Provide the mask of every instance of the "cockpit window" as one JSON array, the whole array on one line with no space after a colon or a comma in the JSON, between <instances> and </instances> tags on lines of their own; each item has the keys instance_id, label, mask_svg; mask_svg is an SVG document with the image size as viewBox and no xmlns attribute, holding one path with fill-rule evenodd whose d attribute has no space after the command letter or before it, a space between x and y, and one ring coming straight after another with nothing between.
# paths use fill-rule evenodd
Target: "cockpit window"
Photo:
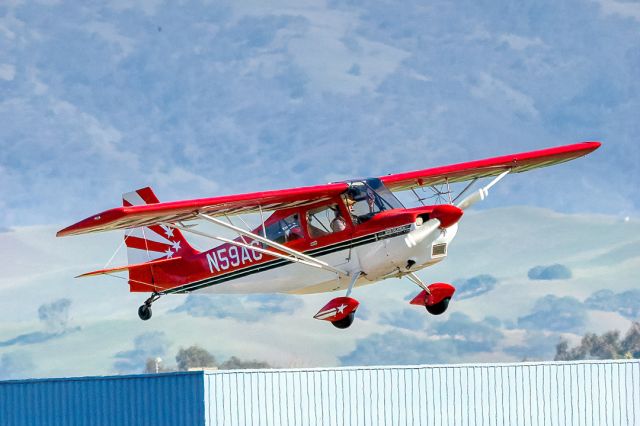
<instances>
[{"instance_id":1,"label":"cockpit window","mask_svg":"<svg viewBox=\"0 0 640 426\"><path fill-rule=\"evenodd\" d=\"M312 210L307 213L307 221L308 231L311 238L315 238L320 237L334 233L344 231L347 227L347 223L343 217L337 204L334 204L329 206L325 206Z\"/></svg>"},{"instance_id":2,"label":"cockpit window","mask_svg":"<svg viewBox=\"0 0 640 426\"><path fill-rule=\"evenodd\" d=\"M301 227L298 214L293 214L288 216L266 226L266 238L278 243L284 243L299 239L304 238Z\"/></svg>"},{"instance_id":3,"label":"cockpit window","mask_svg":"<svg viewBox=\"0 0 640 426\"><path fill-rule=\"evenodd\" d=\"M345 195L345 202L356 223L361 223L368 220L376 214L382 211L403 207L399 200L387 189L379 179L375 178L371 178L364 181L357 181L351 182L350 186Z\"/></svg>"}]
</instances>

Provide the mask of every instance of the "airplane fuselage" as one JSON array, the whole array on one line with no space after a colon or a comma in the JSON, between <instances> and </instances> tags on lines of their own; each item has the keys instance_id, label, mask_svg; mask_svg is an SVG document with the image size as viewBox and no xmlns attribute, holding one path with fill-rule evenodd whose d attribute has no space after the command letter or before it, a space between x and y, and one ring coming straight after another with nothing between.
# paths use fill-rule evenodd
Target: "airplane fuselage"
<instances>
[{"instance_id":1,"label":"airplane fuselage","mask_svg":"<svg viewBox=\"0 0 640 426\"><path fill-rule=\"evenodd\" d=\"M370 284L391 277L396 277L425 268L441 261L447 256L447 250L457 231L457 223L444 229L416 245L410 245L406 236L420 226L417 218L428 213L428 208L399 209L382 212L369 222L348 228L345 232L315 238L305 238L289 242L287 246L348 272L362 271L354 286ZM182 260L180 271L168 269L157 271L157 282L175 282L184 276L180 284L166 289L164 293L178 293L201 292L222 294L227 293L247 294L276 292L302 294L336 291L348 287L349 280L325 270L271 256L245 247L240 247L229 244L222 244L207 251ZM245 241L251 246L262 247L257 241L238 240ZM193 271L187 277L184 270Z\"/></svg>"}]
</instances>

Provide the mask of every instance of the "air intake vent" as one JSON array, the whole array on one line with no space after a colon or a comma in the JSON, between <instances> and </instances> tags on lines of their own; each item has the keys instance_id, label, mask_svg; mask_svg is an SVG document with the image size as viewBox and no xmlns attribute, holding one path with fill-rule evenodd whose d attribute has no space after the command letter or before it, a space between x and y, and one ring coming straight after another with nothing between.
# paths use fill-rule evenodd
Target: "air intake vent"
<instances>
[{"instance_id":1,"label":"air intake vent","mask_svg":"<svg viewBox=\"0 0 640 426\"><path fill-rule=\"evenodd\" d=\"M436 244L432 246L432 257L439 256L445 256L447 253L447 244L445 243L439 243L441 244Z\"/></svg>"}]
</instances>

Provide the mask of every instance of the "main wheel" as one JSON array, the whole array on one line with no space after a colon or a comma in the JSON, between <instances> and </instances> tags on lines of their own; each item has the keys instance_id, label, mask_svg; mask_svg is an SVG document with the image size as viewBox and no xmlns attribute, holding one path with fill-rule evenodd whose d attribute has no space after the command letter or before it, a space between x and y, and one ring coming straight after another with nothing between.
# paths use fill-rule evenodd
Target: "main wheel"
<instances>
[{"instance_id":1,"label":"main wheel","mask_svg":"<svg viewBox=\"0 0 640 426\"><path fill-rule=\"evenodd\" d=\"M346 316L346 317L340 320L334 321L332 323L335 327L341 329L345 329L349 327L353 323L355 316L355 311Z\"/></svg>"},{"instance_id":2,"label":"main wheel","mask_svg":"<svg viewBox=\"0 0 640 426\"><path fill-rule=\"evenodd\" d=\"M442 314L447 310L450 299L451 298L446 298L436 304L429 306L425 305L427 311L432 314L434 315L438 315Z\"/></svg>"},{"instance_id":3,"label":"main wheel","mask_svg":"<svg viewBox=\"0 0 640 426\"><path fill-rule=\"evenodd\" d=\"M138 312L139 318L144 321L148 320L152 317L152 313L151 306L144 304L139 307Z\"/></svg>"}]
</instances>

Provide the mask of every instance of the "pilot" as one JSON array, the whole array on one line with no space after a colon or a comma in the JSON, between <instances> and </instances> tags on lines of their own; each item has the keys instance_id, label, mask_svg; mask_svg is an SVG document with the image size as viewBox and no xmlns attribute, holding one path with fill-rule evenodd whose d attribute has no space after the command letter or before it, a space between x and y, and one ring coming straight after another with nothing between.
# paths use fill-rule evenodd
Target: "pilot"
<instances>
[{"instance_id":1,"label":"pilot","mask_svg":"<svg viewBox=\"0 0 640 426\"><path fill-rule=\"evenodd\" d=\"M342 231L346 229L346 222L340 211L338 207L336 206L334 210L335 218L331 221L330 226L332 231L334 232L338 232Z\"/></svg>"},{"instance_id":2,"label":"pilot","mask_svg":"<svg viewBox=\"0 0 640 426\"><path fill-rule=\"evenodd\" d=\"M355 199L355 195L357 191L353 189L350 189L345 195L345 203L348 211L351 216L354 223L356 224L360 223L360 222L359 218L355 212L355 204L357 203Z\"/></svg>"}]
</instances>

